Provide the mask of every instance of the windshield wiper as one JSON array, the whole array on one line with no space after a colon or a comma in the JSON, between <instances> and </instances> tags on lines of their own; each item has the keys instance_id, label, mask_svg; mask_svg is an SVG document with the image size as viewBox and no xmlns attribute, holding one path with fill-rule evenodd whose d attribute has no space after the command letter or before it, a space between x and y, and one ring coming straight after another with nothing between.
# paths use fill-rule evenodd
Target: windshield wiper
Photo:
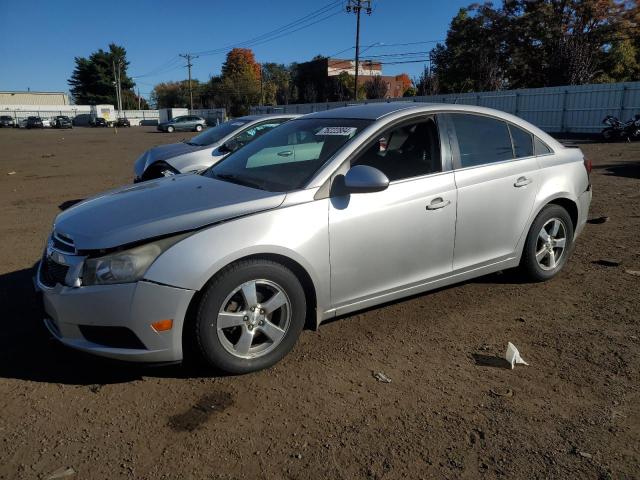
<instances>
[{"instance_id":1,"label":"windshield wiper","mask_svg":"<svg viewBox=\"0 0 640 480\"><path fill-rule=\"evenodd\" d=\"M218 179L227 181L241 185L253 188L264 190L263 186L260 182L254 181L232 174L218 173L214 173L213 176Z\"/></svg>"}]
</instances>

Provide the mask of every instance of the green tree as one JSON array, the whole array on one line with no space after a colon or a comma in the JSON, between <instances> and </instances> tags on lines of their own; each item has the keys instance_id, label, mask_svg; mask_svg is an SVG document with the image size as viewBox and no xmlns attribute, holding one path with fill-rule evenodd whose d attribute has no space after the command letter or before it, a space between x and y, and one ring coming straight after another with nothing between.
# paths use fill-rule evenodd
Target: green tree
<instances>
[{"instance_id":1,"label":"green tree","mask_svg":"<svg viewBox=\"0 0 640 480\"><path fill-rule=\"evenodd\" d=\"M190 104L189 88L189 84L188 80L180 80L182 81L164 82L155 85L151 94L152 101L156 104L157 108L189 108ZM193 92L194 102L194 108L199 108L203 107L202 96L203 98L202 86L198 80L192 79L191 84Z\"/></svg>"},{"instance_id":2,"label":"green tree","mask_svg":"<svg viewBox=\"0 0 640 480\"><path fill-rule=\"evenodd\" d=\"M126 99L135 100L135 108L137 108L137 98L132 90L136 83L126 74L129 63L126 59L126 48L111 43L107 52L101 49L91 54L88 58L80 57L75 58L75 68L68 82L73 99L78 104L108 104L117 105L114 70L114 62L117 69L120 63L120 74L124 108L133 108Z\"/></svg>"},{"instance_id":3,"label":"green tree","mask_svg":"<svg viewBox=\"0 0 640 480\"><path fill-rule=\"evenodd\" d=\"M440 92L457 92L551 86L637 78L637 69L639 45L638 6L634 1L604 0L507 0L497 9L491 3L477 4L461 9L451 22L445 43L437 46L432 55Z\"/></svg>"}]
</instances>

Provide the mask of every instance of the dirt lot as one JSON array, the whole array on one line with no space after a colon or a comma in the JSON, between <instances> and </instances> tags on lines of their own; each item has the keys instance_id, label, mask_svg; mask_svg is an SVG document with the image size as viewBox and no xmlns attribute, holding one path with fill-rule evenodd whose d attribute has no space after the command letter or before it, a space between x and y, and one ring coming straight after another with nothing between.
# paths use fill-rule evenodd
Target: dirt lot
<instances>
[{"instance_id":1,"label":"dirt lot","mask_svg":"<svg viewBox=\"0 0 640 480\"><path fill-rule=\"evenodd\" d=\"M594 197L590 217L609 216L608 223L588 224L564 273L549 283L524 285L509 273L497 274L334 321L315 331L305 331L293 353L271 370L239 377L213 377L177 366L141 367L103 361L62 348L45 333L31 285L31 267L39 257L54 216L70 202L130 181L134 158L151 145L176 141L189 134L161 134L144 127L122 130L77 128L71 131L0 130L0 304L2 308L0 344L0 479L42 479L62 467L75 469L75 478L207 479L266 478L316 479L390 478L640 478L640 279L625 270L640 270L640 144L582 145L594 164ZM498 364L509 340L516 344L529 364L512 371ZM371 374L382 371L392 379L391 384L378 383ZM598 260L615 260L620 266L599 265Z\"/></svg>"}]
</instances>

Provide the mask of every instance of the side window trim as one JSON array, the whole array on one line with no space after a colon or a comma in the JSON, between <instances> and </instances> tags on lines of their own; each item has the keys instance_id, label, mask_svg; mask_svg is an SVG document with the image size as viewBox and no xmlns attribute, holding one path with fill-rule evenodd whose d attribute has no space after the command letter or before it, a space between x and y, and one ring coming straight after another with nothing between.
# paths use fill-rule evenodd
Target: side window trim
<instances>
[{"instance_id":1,"label":"side window trim","mask_svg":"<svg viewBox=\"0 0 640 480\"><path fill-rule=\"evenodd\" d=\"M487 115L472 113L468 115L476 115L485 117L504 122L507 126L512 146L512 158L510 159L478 165L463 167L461 162L461 158L457 135L455 128L451 119L451 115L457 114L453 112L445 112L438 115L447 123L447 132L449 137L449 141L451 145L451 155L453 166L453 170L461 170L466 169L479 168L487 166L500 164L547 155L551 155L555 153L547 144L540 139L536 135L525 129L522 129L532 136L533 150L533 155L519 158L515 156L515 146L513 142L513 137L511 131L511 125L517 128L521 128L514 124L498 117L494 117ZM550 151L542 154L536 153L535 145L536 141L541 143ZM465 114L463 111L459 114Z\"/></svg>"}]
</instances>

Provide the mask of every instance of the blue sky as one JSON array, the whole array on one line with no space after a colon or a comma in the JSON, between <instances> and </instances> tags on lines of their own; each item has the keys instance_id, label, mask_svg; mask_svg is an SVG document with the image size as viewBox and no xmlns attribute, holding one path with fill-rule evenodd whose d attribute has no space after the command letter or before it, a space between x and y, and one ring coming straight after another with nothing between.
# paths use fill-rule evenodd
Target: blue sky
<instances>
[{"instance_id":1,"label":"blue sky","mask_svg":"<svg viewBox=\"0 0 640 480\"><path fill-rule=\"evenodd\" d=\"M32 0L19 2L0 0L0 90L19 90L68 91L67 80L74 67L74 56L84 56L113 42L126 47L130 61L129 74L135 77L141 92L146 97L157 82L186 78L186 69L177 54L187 52L205 52L230 46L259 36L295 21L334 2L330 0L299 1L289 0L264 0L184 2L159 0L57 1ZM401 43L424 42L443 39L451 19L461 7L471 4L471 0L452 0L445 2L433 0L373 0L373 15L362 17L361 46L375 45L364 52L364 57L402 52L425 52L435 44L393 45ZM300 23L278 33L282 37L252 47L258 61L285 63L306 61L318 54L331 55L344 50L338 57L353 57L355 40L355 15L347 13L336 4ZM205 81L211 76L219 73L224 57L223 53L202 55L194 61L193 77ZM409 73L413 78L423 69L423 62L383 66L384 74ZM314 22L318 22L295 32L290 31ZM421 53L404 59L422 59ZM399 58L376 57L390 62Z\"/></svg>"}]
</instances>

